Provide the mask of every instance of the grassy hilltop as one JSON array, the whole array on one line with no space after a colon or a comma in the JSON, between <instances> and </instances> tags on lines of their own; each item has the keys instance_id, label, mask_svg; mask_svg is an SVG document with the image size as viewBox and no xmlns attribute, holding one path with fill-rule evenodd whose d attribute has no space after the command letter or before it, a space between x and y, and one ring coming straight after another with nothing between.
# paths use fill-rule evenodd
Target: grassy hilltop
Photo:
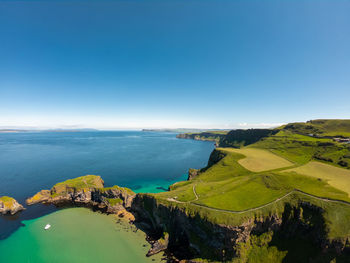
<instances>
[{"instance_id":1,"label":"grassy hilltop","mask_svg":"<svg viewBox=\"0 0 350 263\"><path fill-rule=\"evenodd\" d=\"M221 139L221 145L231 145L237 148L223 147L215 149L211 157L215 157L206 168L201 169L191 180L176 183L170 187L170 191L152 195L158 203L166 206L180 209L190 215L199 215L209 222L231 226L237 226L243 224L253 218L264 218L275 214L281 216L286 213L286 206L294 207L305 203L321 208L319 218L327 240L346 243L350 238L350 144L345 142L338 142L333 137L347 138L350 133L350 120L317 120L304 123L293 123L275 129L255 132L251 130L239 133L229 132L226 138ZM277 237L272 238L272 234L265 233L268 242L260 242L258 247L252 240L258 240L264 236L251 237L251 244L242 244L241 251L244 255L239 262L260 262L263 255L269 258L269 262L295 262L300 259L293 249L306 242L298 242L282 240L278 244L285 244L284 248L274 246L273 242ZM341 256L327 254L323 258L317 258L315 262L329 262L333 259L337 262L349 262ZM307 257L318 257L313 247L307 251L301 251L303 260L297 262L308 262ZM306 220L304 224L312 224L301 215L301 220ZM248 137L254 135L253 139Z\"/></svg>"},{"instance_id":2,"label":"grassy hilltop","mask_svg":"<svg viewBox=\"0 0 350 263\"><path fill-rule=\"evenodd\" d=\"M328 137L326 136L335 137L350 137L350 120L330 119L329 120L325 119L320 119L316 120L312 120L305 123L294 123L288 124L282 127L283 129L291 131L295 133L306 135L311 134L322 137Z\"/></svg>"}]
</instances>

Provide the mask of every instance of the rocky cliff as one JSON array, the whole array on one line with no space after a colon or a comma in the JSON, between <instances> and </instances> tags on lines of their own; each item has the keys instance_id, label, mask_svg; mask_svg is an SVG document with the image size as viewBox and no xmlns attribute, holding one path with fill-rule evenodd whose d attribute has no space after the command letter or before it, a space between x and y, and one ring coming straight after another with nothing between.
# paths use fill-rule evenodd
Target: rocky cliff
<instances>
[{"instance_id":1,"label":"rocky cliff","mask_svg":"<svg viewBox=\"0 0 350 263\"><path fill-rule=\"evenodd\" d=\"M243 223L236 225L225 225L212 223L197 214L188 214L185 209L158 202L156 198L146 194L138 194L134 200L131 209L136 218L136 223L154 240L149 255L166 250L178 260L185 260L189 262L197 258L225 262L247 262L250 253L256 253L256 250L265 250L274 249L276 255L281 254L285 255L283 244L297 240L305 240L313 250L311 262L321 262L322 257L327 258L347 252L347 240L341 240L331 241L327 239L322 213L322 209L309 203L301 201L295 205L286 204L282 214L271 214L267 216L247 218ZM305 249L303 241L292 245L301 250ZM309 257L303 254L306 263Z\"/></svg>"},{"instance_id":2,"label":"rocky cliff","mask_svg":"<svg viewBox=\"0 0 350 263\"><path fill-rule=\"evenodd\" d=\"M185 139L189 139L205 141L212 141L217 143L218 144L220 140L224 138L226 134L226 132L219 133L213 132L202 132L198 133L183 133L176 135L176 138Z\"/></svg>"},{"instance_id":3,"label":"rocky cliff","mask_svg":"<svg viewBox=\"0 0 350 263\"><path fill-rule=\"evenodd\" d=\"M232 130L228 132L226 136L220 140L220 146L223 147L233 147L237 148L251 144L252 144L260 140L265 137L276 134L279 131L276 129L249 129L245 130L241 129L235 129L237 130Z\"/></svg>"},{"instance_id":4,"label":"rocky cliff","mask_svg":"<svg viewBox=\"0 0 350 263\"><path fill-rule=\"evenodd\" d=\"M209 168L220 161L221 160L226 156L226 153L222 151L215 149L211 152L208 162L207 167L206 167L202 169L207 169Z\"/></svg>"},{"instance_id":5,"label":"rocky cliff","mask_svg":"<svg viewBox=\"0 0 350 263\"><path fill-rule=\"evenodd\" d=\"M27 199L26 202L29 205L40 203L60 205L69 204L91 206L102 210L109 213L115 213L131 206L132 201L136 194L129 189L117 186L109 187L104 187L104 183L100 176L88 175L68 180L57 184L52 187L51 190L42 190L33 196Z\"/></svg>"},{"instance_id":6,"label":"rocky cliff","mask_svg":"<svg viewBox=\"0 0 350 263\"><path fill-rule=\"evenodd\" d=\"M0 198L0 214L9 214L13 215L20 211L24 210L23 206L20 204L13 198L7 196L3 196L1 197Z\"/></svg>"},{"instance_id":7,"label":"rocky cliff","mask_svg":"<svg viewBox=\"0 0 350 263\"><path fill-rule=\"evenodd\" d=\"M183 133L176 136L177 138L199 140L208 141L212 141L216 142L216 146L225 147L233 147L237 148L254 143L265 137L275 134L280 130L276 129L237 129L232 131L217 133L219 132L212 132L190 133Z\"/></svg>"}]
</instances>

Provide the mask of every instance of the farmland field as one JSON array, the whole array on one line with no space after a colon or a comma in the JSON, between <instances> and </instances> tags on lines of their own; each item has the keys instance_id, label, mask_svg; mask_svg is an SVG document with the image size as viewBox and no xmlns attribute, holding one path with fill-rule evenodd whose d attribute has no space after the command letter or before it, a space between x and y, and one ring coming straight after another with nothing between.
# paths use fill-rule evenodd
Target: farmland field
<instances>
[{"instance_id":1,"label":"farmland field","mask_svg":"<svg viewBox=\"0 0 350 263\"><path fill-rule=\"evenodd\" d=\"M315 161L311 161L311 162L299 167L282 171L285 172L295 172L299 174L315 177L327 181L329 185L330 185L347 193L350 195L350 170L340 168L330 165Z\"/></svg>"},{"instance_id":2,"label":"farmland field","mask_svg":"<svg viewBox=\"0 0 350 263\"><path fill-rule=\"evenodd\" d=\"M244 148L240 149L230 148L225 148L224 151L234 152L247 156L239 160L238 163L247 169L254 172L260 172L270 170L291 166L294 164L287 160L274 154L269 151L260 149L252 148Z\"/></svg>"}]
</instances>

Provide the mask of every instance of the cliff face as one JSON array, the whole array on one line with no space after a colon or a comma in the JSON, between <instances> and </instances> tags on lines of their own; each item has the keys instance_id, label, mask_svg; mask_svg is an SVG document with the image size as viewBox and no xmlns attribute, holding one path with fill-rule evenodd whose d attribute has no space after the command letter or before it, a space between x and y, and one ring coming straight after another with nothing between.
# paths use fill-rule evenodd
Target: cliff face
<instances>
[{"instance_id":1,"label":"cliff face","mask_svg":"<svg viewBox=\"0 0 350 263\"><path fill-rule=\"evenodd\" d=\"M202 172L209 168L213 165L217 163L227 155L223 152L216 149L214 149L211 153L209 158L207 166L201 169L197 169L191 168L188 170L188 176L187 180L189 181L193 179L199 175Z\"/></svg>"},{"instance_id":2,"label":"cliff face","mask_svg":"<svg viewBox=\"0 0 350 263\"><path fill-rule=\"evenodd\" d=\"M190 168L188 172L188 176L187 180L189 181L193 179L198 176L199 172L200 174L200 169L196 169Z\"/></svg>"},{"instance_id":3,"label":"cliff face","mask_svg":"<svg viewBox=\"0 0 350 263\"><path fill-rule=\"evenodd\" d=\"M116 186L104 188L104 183L101 177L89 175L65 181L66 182L59 183L52 187L51 190L43 190L39 192L32 197L27 199L26 202L29 206L38 203L42 203L60 205L68 204L85 205L95 207L109 213L115 213L122 209L129 208L131 205L132 201L136 194L129 189Z\"/></svg>"},{"instance_id":4,"label":"cliff face","mask_svg":"<svg viewBox=\"0 0 350 263\"><path fill-rule=\"evenodd\" d=\"M235 129L237 130L232 130L226 133L205 132L197 133L185 133L176 135L177 138L199 140L208 141L212 141L216 142L216 146L225 147L234 147L238 148L242 146L248 145L256 142L263 138L277 133L278 131L276 128L275 130L269 129L249 129L245 130L241 129Z\"/></svg>"},{"instance_id":5,"label":"cliff face","mask_svg":"<svg viewBox=\"0 0 350 263\"><path fill-rule=\"evenodd\" d=\"M218 143L221 139L225 137L225 134L206 132L201 132L199 133L183 133L176 135L176 138L185 139L189 139L205 141L213 141Z\"/></svg>"},{"instance_id":6,"label":"cliff face","mask_svg":"<svg viewBox=\"0 0 350 263\"><path fill-rule=\"evenodd\" d=\"M20 204L13 198L5 196L1 196L3 197L0 197L0 214L9 214L13 215L20 211L24 210L23 206Z\"/></svg>"},{"instance_id":7,"label":"cliff face","mask_svg":"<svg viewBox=\"0 0 350 263\"><path fill-rule=\"evenodd\" d=\"M168 246L162 249L167 249L179 259L190 259L199 257L205 259L218 260L222 261L234 257L236 253L235 247L238 242L246 242L254 226L254 221L249 221L245 224L238 226L226 226L213 224L198 216L190 216L180 209L159 204L152 197L145 195L138 195L134 200L132 210L136 216L136 222L142 222L143 230L153 238L158 239L162 238L164 232L169 234ZM280 220L272 217L270 220L270 228L280 224Z\"/></svg>"},{"instance_id":8,"label":"cliff face","mask_svg":"<svg viewBox=\"0 0 350 263\"><path fill-rule=\"evenodd\" d=\"M245 130L241 129L236 129L238 130L231 130L220 142L220 146L225 147L234 147L238 148L242 146L248 145L256 142L263 138L277 133L278 131L279 130L265 129L249 129Z\"/></svg>"},{"instance_id":9,"label":"cliff face","mask_svg":"<svg viewBox=\"0 0 350 263\"><path fill-rule=\"evenodd\" d=\"M214 149L210 155L207 166L208 167L202 169L207 169L217 163L225 157L227 155L224 152Z\"/></svg>"},{"instance_id":10,"label":"cliff face","mask_svg":"<svg viewBox=\"0 0 350 263\"><path fill-rule=\"evenodd\" d=\"M244 262L244 258L250 253L249 243L255 236L259 236L268 233L271 238L269 242L277 236L281 239L286 240L298 238L304 239L311 243L315 248L319 250L319 255L326 255L332 251L342 252L346 246L346 241L331 241L327 240L321 209L308 203L301 203L293 207L287 204L282 215L270 215L266 217L259 217L249 218L243 223L239 225L228 225L214 224L197 215L189 215L182 209L158 203L156 199L151 196L138 194L134 200L131 209L136 218L136 222L141 222L140 228L146 232L149 236L155 240L149 254L153 254L166 249L178 259L185 259L190 260L196 258L219 261L230 261L238 258ZM265 244L266 248L273 244ZM316 260L312 262L321 262Z\"/></svg>"}]
</instances>

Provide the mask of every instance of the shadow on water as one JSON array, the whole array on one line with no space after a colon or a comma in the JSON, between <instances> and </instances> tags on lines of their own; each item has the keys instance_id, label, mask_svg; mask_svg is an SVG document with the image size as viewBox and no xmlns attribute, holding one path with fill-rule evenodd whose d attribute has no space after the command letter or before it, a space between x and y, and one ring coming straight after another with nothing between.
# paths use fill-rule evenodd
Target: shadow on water
<instances>
[{"instance_id":1,"label":"shadow on water","mask_svg":"<svg viewBox=\"0 0 350 263\"><path fill-rule=\"evenodd\" d=\"M60 209L52 205L37 204L29 207L24 207L27 209L16 214L14 215L0 215L0 240L3 240L9 237L16 231L21 227L25 227L24 220L29 220L38 218L52 213Z\"/></svg>"}]
</instances>

